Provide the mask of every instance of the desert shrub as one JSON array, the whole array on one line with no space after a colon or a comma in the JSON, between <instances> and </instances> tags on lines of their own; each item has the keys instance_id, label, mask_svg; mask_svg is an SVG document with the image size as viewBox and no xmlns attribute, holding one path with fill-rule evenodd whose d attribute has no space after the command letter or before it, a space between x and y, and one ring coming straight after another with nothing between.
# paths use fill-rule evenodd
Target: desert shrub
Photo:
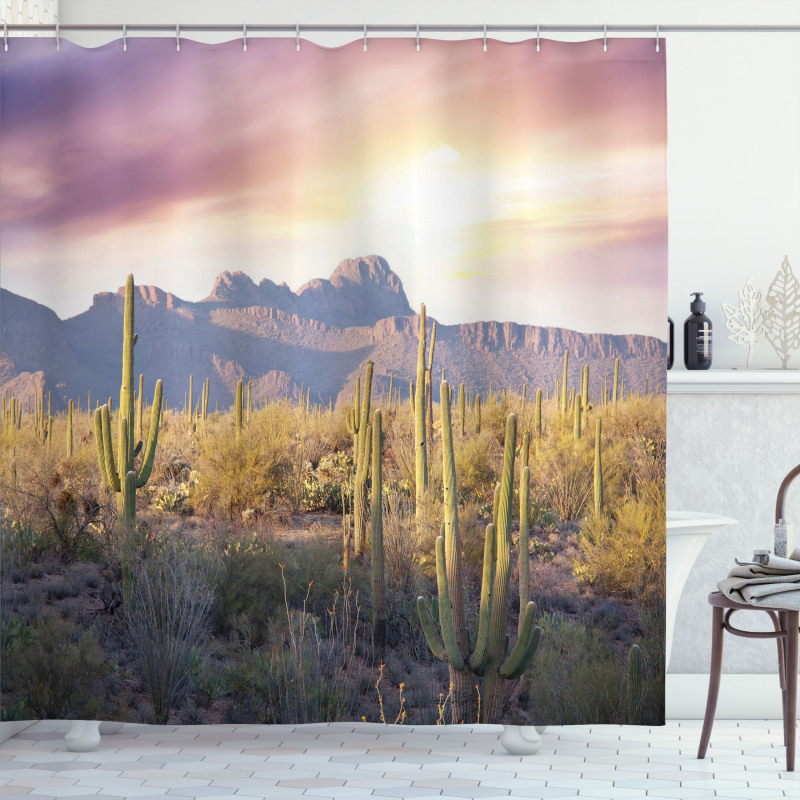
<instances>
[{"instance_id":1,"label":"desert shrub","mask_svg":"<svg viewBox=\"0 0 800 800\"><path fill-rule=\"evenodd\" d=\"M23 700L26 708L34 717L42 719L97 718L102 712L106 696L104 682L112 667L104 658L94 630L84 632L71 622L51 615L41 615L32 624L28 633L19 633L12 639L7 651L4 647L3 683Z\"/></svg>"},{"instance_id":2,"label":"desert shrub","mask_svg":"<svg viewBox=\"0 0 800 800\"><path fill-rule=\"evenodd\" d=\"M573 560L573 572L579 578L602 592L624 594L630 597L655 592L662 597L665 578L666 554L665 502L664 492L654 487L646 499L629 499L614 510L614 515L591 516L582 522L579 534L579 555Z\"/></svg>"},{"instance_id":3,"label":"desert shrub","mask_svg":"<svg viewBox=\"0 0 800 800\"><path fill-rule=\"evenodd\" d=\"M239 517L247 508L262 512L272 505L291 470L292 464L289 432L284 428L270 423L268 414L258 414L244 429L241 442L237 443L234 431L224 430L214 435L209 434L202 442L203 457L198 488L201 503L214 511L221 511L230 518Z\"/></svg>"},{"instance_id":4,"label":"desert shrub","mask_svg":"<svg viewBox=\"0 0 800 800\"><path fill-rule=\"evenodd\" d=\"M171 711L190 678L194 650L202 647L205 639L208 613L213 597L208 574L191 554L176 552L172 557L140 561L132 565L132 592L128 612L125 618L129 642L136 655L137 672L151 695L156 722L166 725Z\"/></svg>"},{"instance_id":5,"label":"desert shrub","mask_svg":"<svg viewBox=\"0 0 800 800\"><path fill-rule=\"evenodd\" d=\"M324 455L319 461L317 468L313 469L312 462L307 463L303 480L301 503L303 510L312 512L326 510L342 514L343 499L350 503L352 472L352 457L340 451Z\"/></svg>"},{"instance_id":6,"label":"desert shrub","mask_svg":"<svg viewBox=\"0 0 800 800\"><path fill-rule=\"evenodd\" d=\"M495 465L497 444L496 436L489 430L483 429L480 435L471 437L454 436L455 463L459 494L463 498L491 500L498 477Z\"/></svg>"},{"instance_id":7,"label":"desert shrub","mask_svg":"<svg viewBox=\"0 0 800 800\"><path fill-rule=\"evenodd\" d=\"M525 711L532 724L562 725L624 722L626 698L623 689L624 672L623 659L608 642L604 633L571 619L560 612L550 613L543 613L538 623L542 628L541 641L530 673L531 678L519 699L521 708Z\"/></svg>"},{"instance_id":8,"label":"desert shrub","mask_svg":"<svg viewBox=\"0 0 800 800\"><path fill-rule=\"evenodd\" d=\"M361 661L355 656L363 639L364 624L357 596L349 581L345 580L333 597L324 618L317 618L304 608L291 609L287 595L284 599L285 614L281 625L276 625L275 639L271 648L238 648L228 665L225 680L232 696L228 711L228 722L273 722L291 724L351 719L356 710L358 695L352 688L358 686L361 675Z\"/></svg>"},{"instance_id":9,"label":"desert shrub","mask_svg":"<svg viewBox=\"0 0 800 800\"><path fill-rule=\"evenodd\" d=\"M185 482L173 487L166 488L160 491L156 496L155 505L160 511L181 514L188 514L192 512L192 505L190 501L191 491L191 486L189 482Z\"/></svg>"},{"instance_id":10,"label":"desert shrub","mask_svg":"<svg viewBox=\"0 0 800 800\"><path fill-rule=\"evenodd\" d=\"M283 573L285 580L285 598L292 609L304 608L308 612L320 617L324 616L342 582L342 551L338 544L330 543L317 534L312 526L309 538L283 546L279 561L284 564ZM352 562L347 572L356 590L362 590L369 585L367 567Z\"/></svg>"},{"instance_id":11,"label":"desert shrub","mask_svg":"<svg viewBox=\"0 0 800 800\"><path fill-rule=\"evenodd\" d=\"M113 525L114 517L112 510L103 503L98 478L86 465L58 460L46 454L28 459L14 468L11 482L0 483L0 496L4 509L4 518L19 537L24 531L33 536L32 548L36 553L53 552L65 563L77 557L95 554L93 543L106 537Z\"/></svg>"},{"instance_id":12,"label":"desert shrub","mask_svg":"<svg viewBox=\"0 0 800 800\"><path fill-rule=\"evenodd\" d=\"M180 483L188 481L191 470L190 464L179 455L175 453L165 455L165 459L159 470L159 474L162 480L171 483Z\"/></svg>"},{"instance_id":13,"label":"desert shrub","mask_svg":"<svg viewBox=\"0 0 800 800\"><path fill-rule=\"evenodd\" d=\"M385 505L383 523L385 575L387 586L397 592L406 592L413 595L420 576L422 558L425 553L424 531L420 531L416 523L412 502L398 498L391 510Z\"/></svg>"},{"instance_id":14,"label":"desert shrub","mask_svg":"<svg viewBox=\"0 0 800 800\"><path fill-rule=\"evenodd\" d=\"M220 558L220 565L214 584L214 599L211 610L211 622L216 633L226 638L234 634L247 640L250 645L257 647L266 643L269 636L269 620L283 601L283 590L280 569L280 552L274 544L256 535L248 537L230 537Z\"/></svg>"},{"instance_id":15,"label":"desert shrub","mask_svg":"<svg viewBox=\"0 0 800 800\"><path fill-rule=\"evenodd\" d=\"M555 431L552 438L545 439L540 442L536 456L532 461L532 491L536 497L541 498L543 504L557 514L560 519L567 521L579 518L583 513L592 497L593 489L593 457L588 439L584 438L575 443L563 433Z\"/></svg>"}]
</instances>

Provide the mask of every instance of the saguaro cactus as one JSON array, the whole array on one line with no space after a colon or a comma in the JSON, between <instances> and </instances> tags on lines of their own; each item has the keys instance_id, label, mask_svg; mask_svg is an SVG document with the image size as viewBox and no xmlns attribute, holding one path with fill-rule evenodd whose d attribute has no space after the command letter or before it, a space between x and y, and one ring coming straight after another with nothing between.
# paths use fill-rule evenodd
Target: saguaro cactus
<instances>
[{"instance_id":1,"label":"saguaro cactus","mask_svg":"<svg viewBox=\"0 0 800 800\"><path fill-rule=\"evenodd\" d=\"M582 403L580 394L575 394L574 403L573 437L575 442L579 440L581 436Z\"/></svg>"},{"instance_id":2,"label":"saguaro cactus","mask_svg":"<svg viewBox=\"0 0 800 800\"><path fill-rule=\"evenodd\" d=\"M475 400L476 431L477 435L481 433L481 395L477 393Z\"/></svg>"},{"instance_id":3,"label":"saguaro cactus","mask_svg":"<svg viewBox=\"0 0 800 800\"><path fill-rule=\"evenodd\" d=\"M160 379L156 383L147 440L139 468L135 469L135 458L142 452L143 443L141 439L134 446L134 394L133 390L134 360L134 347L138 338L134 331L134 286L133 275L129 273L126 283L123 329L122 378L119 401L119 415L118 456L115 460L111 436L110 411L108 403L94 412L94 422L100 470L104 481L117 495L118 511L127 527L135 523L135 491L146 484L151 474L155 458L162 401L162 383Z\"/></svg>"},{"instance_id":4,"label":"saguaro cactus","mask_svg":"<svg viewBox=\"0 0 800 800\"><path fill-rule=\"evenodd\" d=\"M435 656L448 663L452 696L452 721L461 722L472 718L471 672L483 678L480 722L499 722L502 709L504 680L519 678L531 664L539 642L540 628L533 629L534 603L528 603L525 608L522 630L511 652L506 659L507 640L505 629L509 611L511 527L511 508L516 437L516 417L512 413L507 420L502 480L497 495L495 521L487 526L484 547L483 577L477 631L468 637L464 605L463 578L458 527L458 505L453 442L449 403L442 403L443 484L445 516L442 535L436 540L436 560L441 640L437 637L424 597L418 598L418 610L427 642ZM442 397L449 398L449 386L443 381Z\"/></svg>"},{"instance_id":5,"label":"saguaro cactus","mask_svg":"<svg viewBox=\"0 0 800 800\"><path fill-rule=\"evenodd\" d=\"M599 416L596 421L595 449L594 468L594 507L596 515L602 514L603 508L603 486L602 463L602 420Z\"/></svg>"},{"instance_id":6,"label":"saguaro cactus","mask_svg":"<svg viewBox=\"0 0 800 800\"><path fill-rule=\"evenodd\" d=\"M383 539L382 468L382 424L381 409L374 411L372 430L372 487L371 510L371 580L373 615L373 628L375 647L378 654L382 654L385 648L386 640L384 551Z\"/></svg>"},{"instance_id":7,"label":"saguaro cactus","mask_svg":"<svg viewBox=\"0 0 800 800\"><path fill-rule=\"evenodd\" d=\"M643 693L643 673L642 650L637 643L630 648L628 656L627 679L627 723L631 725L642 725Z\"/></svg>"},{"instance_id":8,"label":"saguaro cactus","mask_svg":"<svg viewBox=\"0 0 800 800\"><path fill-rule=\"evenodd\" d=\"M366 535L367 478L369 469L370 447L369 427L373 362L367 360L362 402L359 410L358 397L358 378L356 385L356 400L354 408L347 414L347 428L354 438L354 463L355 469L353 507L354 529L354 553L359 556L364 550Z\"/></svg>"},{"instance_id":9,"label":"saguaro cactus","mask_svg":"<svg viewBox=\"0 0 800 800\"><path fill-rule=\"evenodd\" d=\"M534 428L536 435L536 439L540 441L542 434L542 404L543 392L542 388L538 388L536 394L535 416L534 421Z\"/></svg>"},{"instance_id":10,"label":"saguaro cactus","mask_svg":"<svg viewBox=\"0 0 800 800\"><path fill-rule=\"evenodd\" d=\"M465 410L466 412L465 387L462 381L459 388L459 420L461 436L465 436Z\"/></svg>"},{"instance_id":11,"label":"saguaro cactus","mask_svg":"<svg viewBox=\"0 0 800 800\"><path fill-rule=\"evenodd\" d=\"M612 404L616 406L618 399L618 392L619 372L620 360L618 356L615 360L614 372L613 385L613 397Z\"/></svg>"},{"instance_id":12,"label":"saguaro cactus","mask_svg":"<svg viewBox=\"0 0 800 800\"><path fill-rule=\"evenodd\" d=\"M563 379L561 390L561 413L562 417L566 417L567 413L568 397L568 365L569 351L567 350L564 354Z\"/></svg>"},{"instance_id":13,"label":"saguaro cactus","mask_svg":"<svg viewBox=\"0 0 800 800\"><path fill-rule=\"evenodd\" d=\"M530 472L529 463L530 441L530 431L524 431L521 458L521 469L519 495L520 499L519 560L519 608L518 635L522 634L524 623L524 614L527 603L530 599L530 569L529 548L530 504Z\"/></svg>"},{"instance_id":14,"label":"saguaro cactus","mask_svg":"<svg viewBox=\"0 0 800 800\"><path fill-rule=\"evenodd\" d=\"M415 430L415 456L416 507L418 516L423 506L428 483L426 428L425 416L426 412L426 328L426 314L425 305L421 303L420 312L417 374L414 400Z\"/></svg>"}]
</instances>

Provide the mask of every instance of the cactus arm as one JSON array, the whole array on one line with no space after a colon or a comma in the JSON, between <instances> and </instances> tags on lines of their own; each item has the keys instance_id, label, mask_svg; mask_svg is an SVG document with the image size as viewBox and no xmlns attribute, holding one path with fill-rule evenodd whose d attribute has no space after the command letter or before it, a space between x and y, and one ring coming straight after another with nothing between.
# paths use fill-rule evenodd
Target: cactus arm
<instances>
[{"instance_id":1,"label":"cactus arm","mask_svg":"<svg viewBox=\"0 0 800 800\"><path fill-rule=\"evenodd\" d=\"M509 656L500 668L500 676L506 678L518 677L521 673L520 668L528 651L532 637L533 623L535 615L536 607L533 602L528 602L525 608L519 633L517 640Z\"/></svg>"},{"instance_id":2,"label":"cactus arm","mask_svg":"<svg viewBox=\"0 0 800 800\"><path fill-rule=\"evenodd\" d=\"M114 489L113 482L109 479L106 467L106 458L104 446L104 442L102 418L102 411L98 407L93 414L95 436L99 465L103 482L109 489Z\"/></svg>"},{"instance_id":3,"label":"cactus arm","mask_svg":"<svg viewBox=\"0 0 800 800\"><path fill-rule=\"evenodd\" d=\"M495 528L493 524L489 523L486 528L484 547L484 556L478 624L474 645L469 661L469 666L472 671L479 676L483 674L483 668L486 656L492 596L492 587L494 560L494 550Z\"/></svg>"},{"instance_id":4,"label":"cactus arm","mask_svg":"<svg viewBox=\"0 0 800 800\"><path fill-rule=\"evenodd\" d=\"M423 596L417 597L417 607L424 635L433 655L438 659L442 661L447 661L447 655L444 646L437 637L427 604Z\"/></svg>"},{"instance_id":5,"label":"cactus arm","mask_svg":"<svg viewBox=\"0 0 800 800\"><path fill-rule=\"evenodd\" d=\"M141 453L143 446L143 441L139 440L135 447L133 451L133 457L135 458Z\"/></svg>"},{"instance_id":6,"label":"cactus arm","mask_svg":"<svg viewBox=\"0 0 800 800\"><path fill-rule=\"evenodd\" d=\"M103 455L105 463L105 473L107 476L109 488L116 492L120 492L122 487L120 483L118 470L115 462L110 427L110 418L108 406L105 405L101 407L103 450Z\"/></svg>"},{"instance_id":7,"label":"cactus arm","mask_svg":"<svg viewBox=\"0 0 800 800\"><path fill-rule=\"evenodd\" d=\"M162 381L158 380L156 383L153 403L151 411L151 418L148 433L147 443L139 473L136 479L136 488L142 488L150 478L154 462L157 442L162 402Z\"/></svg>"},{"instance_id":8,"label":"cactus arm","mask_svg":"<svg viewBox=\"0 0 800 800\"><path fill-rule=\"evenodd\" d=\"M445 540L443 536L438 536L436 543L436 559L439 613L439 618L443 640L448 659L455 669L461 671L464 667L464 662L462 654L456 645L456 638L453 617L453 613L447 576L445 553Z\"/></svg>"},{"instance_id":9,"label":"cactus arm","mask_svg":"<svg viewBox=\"0 0 800 800\"><path fill-rule=\"evenodd\" d=\"M537 626L533 630L528 638L524 639L520 638L508 658L499 671L500 677L512 680L521 677L530 667L536 654L541 636L541 628ZM519 655L515 657L517 647L521 642L525 643L523 648L519 651Z\"/></svg>"}]
</instances>

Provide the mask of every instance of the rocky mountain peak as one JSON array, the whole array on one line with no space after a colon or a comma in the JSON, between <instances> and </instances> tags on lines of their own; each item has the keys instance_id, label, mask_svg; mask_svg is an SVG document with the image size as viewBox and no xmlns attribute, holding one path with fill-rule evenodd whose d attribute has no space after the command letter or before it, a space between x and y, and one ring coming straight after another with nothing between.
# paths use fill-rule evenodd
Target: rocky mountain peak
<instances>
[{"instance_id":1,"label":"rocky mountain peak","mask_svg":"<svg viewBox=\"0 0 800 800\"><path fill-rule=\"evenodd\" d=\"M242 306L255 305L259 303L259 291L257 286L247 274L241 271L230 272L226 270L220 273L215 280L212 291L209 296L205 298L203 302L221 302L233 305Z\"/></svg>"}]
</instances>

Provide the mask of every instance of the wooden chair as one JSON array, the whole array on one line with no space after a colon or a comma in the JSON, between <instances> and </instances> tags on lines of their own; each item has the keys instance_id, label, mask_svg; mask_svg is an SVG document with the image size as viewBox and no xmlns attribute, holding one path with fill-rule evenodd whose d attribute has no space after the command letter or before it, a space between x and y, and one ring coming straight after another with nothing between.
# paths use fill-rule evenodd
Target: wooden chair
<instances>
[{"instance_id":1,"label":"wooden chair","mask_svg":"<svg viewBox=\"0 0 800 800\"><path fill-rule=\"evenodd\" d=\"M710 738L718 698L721 675L724 631L748 638L773 639L777 641L780 686L783 698L784 744L786 748L786 765L788 771L793 771L795 762L797 688L798 674L798 638L799 612L740 603L730 599L719 592L712 592L707 598L713 609L712 651L709 690L698 754L699 760L705 757ZM736 611L766 612L772 620L774 631L747 631L733 627L729 620Z\"/></svg>"},{"instance_id":2,"label":"wooden chair","mask_svg":"<svg viewBox=\"0 0 800 800\"><path fill-rule=\"evenodd\" d=\"M718 592L709 593L708 600L713 610L712 637L712 651L709 690L698 754L698 760L705 757L710 738L718 698L721 675L724 631L748 638L775 639L777 643L780 687L782 691L784 738L787 771L794 771L796 742L799 617L799 611L739 603ZM774 631L753 632L736 628L731 625L730 618L736 611L758 611L767 613L772 620ZM776 523L784 517L783 509L786 493L791 483L800 473L800 464L784 478L778 493L775 516Z\"/></svg>"}]
</instances>

